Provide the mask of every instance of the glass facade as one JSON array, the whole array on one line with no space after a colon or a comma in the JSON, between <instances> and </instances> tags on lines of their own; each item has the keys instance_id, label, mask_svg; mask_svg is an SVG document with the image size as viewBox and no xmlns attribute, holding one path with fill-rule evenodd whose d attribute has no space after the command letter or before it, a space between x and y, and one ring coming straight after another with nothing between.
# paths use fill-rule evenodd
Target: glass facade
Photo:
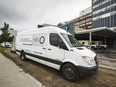
<instances>
[{"instance_id":1,"label":"glass facade","mask_svg":"<svg viewBox=\"0 0 116 87\"><path fill-rule=\"evenodd\" d=\"M116 27L116 0L92 0L92 13L93 11L92 15L93 13L92 20L92 28L105 27Z\"/></svg>"}]
</instances>

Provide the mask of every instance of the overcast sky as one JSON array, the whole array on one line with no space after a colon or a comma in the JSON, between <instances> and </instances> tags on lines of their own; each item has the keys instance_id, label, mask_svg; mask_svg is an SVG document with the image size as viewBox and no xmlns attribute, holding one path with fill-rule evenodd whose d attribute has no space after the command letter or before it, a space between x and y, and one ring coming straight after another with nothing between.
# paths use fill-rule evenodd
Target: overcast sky
<instances>
[{"instance_id":1,"label":"overcast sky","mask_svg":"<svg viewBox=\"0 0 116 87\"><path fill-rule=\"evenodd\" d=\"M57 25L60 22L69 21L79 16L79 12L90 6L91 6L91 0L0 0L0 27L2 27L4 22L8 23L10 26L11 27L15 29L21 29L36 28L37 26L37 24L41 24L45 23Z\"/></svg>"}]
</instances>

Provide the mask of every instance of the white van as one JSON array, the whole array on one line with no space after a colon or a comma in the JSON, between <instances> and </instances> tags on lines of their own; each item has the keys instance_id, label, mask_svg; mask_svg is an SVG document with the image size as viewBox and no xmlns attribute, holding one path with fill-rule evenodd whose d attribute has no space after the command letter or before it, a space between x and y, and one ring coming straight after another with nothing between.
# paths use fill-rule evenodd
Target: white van
<instances>
[{"instance_id":1,"label":"white van","mask_svg":"<svg viewBox=\"0 0 116 87\"><path fill-rule=\"evenodd\" d=\"M30 59L43 64L51 67L61 71L62 74L64 78L70 81L75 81L81 76L83 76L95 73L97 71L98 67L97 57L95 53L94 52L90 50L85 47L82 47L80 44L71 34L64 30L56 27L48 26L50 27L45 27L29 31L29 30L22 32L18 33L17 37L16 38L16 51L20 56L22 60Z\"/></svg>"}]
</instances>

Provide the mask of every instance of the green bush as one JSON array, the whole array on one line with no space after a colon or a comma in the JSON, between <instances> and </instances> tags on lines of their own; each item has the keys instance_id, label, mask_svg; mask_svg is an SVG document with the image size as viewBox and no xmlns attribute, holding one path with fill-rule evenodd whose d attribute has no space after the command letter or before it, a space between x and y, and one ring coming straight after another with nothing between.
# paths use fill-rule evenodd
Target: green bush
<instances>
[{"instance_id":1,"label":"green bush","mask_svg":"<svg viewBox=\"0 0 116 87\"><path fill-rule=\"evenodd\" d=\"M6 48L1 47L1 44L0 47L0 53L3 53L5 49Z\"/></svg>"}]
</instances>

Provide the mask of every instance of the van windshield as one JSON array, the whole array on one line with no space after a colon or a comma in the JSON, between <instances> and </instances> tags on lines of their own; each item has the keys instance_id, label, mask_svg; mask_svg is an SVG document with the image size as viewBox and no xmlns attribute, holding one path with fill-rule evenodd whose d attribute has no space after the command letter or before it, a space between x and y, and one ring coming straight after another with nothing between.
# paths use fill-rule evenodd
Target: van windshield
<instances>
[{"instance_id":1,"label":"van windshield","mask_svg":"<svg viewBox=\"0 0 116 87\"><path fill-rule=\"evenodd\" d=\"M61 33L61 34L70 46L71 47L81 47L81 43L80 45L79 41L76 40L72 35Z\"/></svg>"}]
</instances>

